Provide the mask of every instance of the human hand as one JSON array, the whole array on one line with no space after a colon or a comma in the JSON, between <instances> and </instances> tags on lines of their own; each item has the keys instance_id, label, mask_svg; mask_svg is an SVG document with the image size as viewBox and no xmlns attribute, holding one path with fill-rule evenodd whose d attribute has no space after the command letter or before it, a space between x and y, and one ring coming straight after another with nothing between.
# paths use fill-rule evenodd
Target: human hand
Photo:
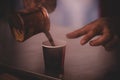
<instances>
[{"instance_id":1,"label":"human hand","mask_svg":"<svg viewBox=\"0 0 120 80\"><path fill-rule=\"evenodd\" d=\"M114 32L112 28L110 28L114 26L113 25L111 26L111 24L110 20L107 19L109 18L100 18L88 24L82 28L74 31L70 33L67 34L67 37L71 39L76 38L83 36L83 37L80 41L81 45L83 45L87 43L88 43L92 46L97 46L101 45L105 47L105 49L109 50L115 48L116 44L120 43L119 42L119 38ZM96 36L100 36L98 37L94 39L92 39Z\"/></svg>"},{"instance_id":2,"label":"human hand","mask_svg":"<svg viewBox=\"0 0 120 80\"><path fill-rule=\"evenodd\" d=\"M43 7L38 7L40 8L29 9L21 10L13 14L17 14L15 15L12 14L9 18L8 23L9 21L9 25L11 29L12 34L16 40L17 41L22 42L26 40L34 35L39 34L37 33L48 32L50 28L50 23L49 16L47 10Z\"/></svg>"}]
</instances>

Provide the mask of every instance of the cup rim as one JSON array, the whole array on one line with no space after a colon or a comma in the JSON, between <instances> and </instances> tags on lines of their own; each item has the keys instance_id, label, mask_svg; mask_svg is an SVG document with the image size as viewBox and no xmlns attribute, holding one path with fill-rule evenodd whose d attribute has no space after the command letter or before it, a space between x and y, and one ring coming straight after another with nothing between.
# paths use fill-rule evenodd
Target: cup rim
<instances>
[{"instance_id":1,"label":"cup rim","mask_svg":"<svg viewBox=\"0 0 120 80\"><path fill-rule=\"evenodd\" d=\"M54 42L58 42L62 43L56 46L46 45L44 44L50 41L47 40L42 42L42 47L51 48L56 48L66 46L66 41L65 40L61 40L55 39Z\"/></svg>"}]
</instances>

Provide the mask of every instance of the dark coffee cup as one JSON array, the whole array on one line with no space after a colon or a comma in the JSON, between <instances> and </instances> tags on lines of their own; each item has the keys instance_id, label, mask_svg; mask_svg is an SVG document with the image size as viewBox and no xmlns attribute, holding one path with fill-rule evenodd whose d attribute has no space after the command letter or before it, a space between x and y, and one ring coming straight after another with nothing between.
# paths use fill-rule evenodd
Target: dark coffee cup
<instances>
[{"instance_id":1,"label":"dark coffee cup","mask_svg":"<svg viewBox=\"0 0 120 80\"><path fill-rule=\"evenodd\" d=\"M53 77L59 78L63 78L64 72L64 62L65 54L66 42L65 41L55 40L54 43L55 41L55 46L50 46L52 45L48 42L50 41L46 41L42 43L43 51L44 60L45 64L45 74L46 74Z\"/></svg>"}]
</instances>

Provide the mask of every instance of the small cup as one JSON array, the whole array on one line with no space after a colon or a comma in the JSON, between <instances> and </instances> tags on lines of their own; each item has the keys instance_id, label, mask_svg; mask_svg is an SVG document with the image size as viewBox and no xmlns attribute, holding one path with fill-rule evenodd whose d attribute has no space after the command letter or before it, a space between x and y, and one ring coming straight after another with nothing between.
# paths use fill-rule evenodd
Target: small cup
<instances>
[{"instance_id":1,"label":"small cup","mask_svg":"<svg viewBox=\"0 0 120 80\"><path fill-rule=\"evenodd\" d=\"M59 40L55 40L55 42L54 40L55 46L51 46L50 42L48 41L46 41L42 43L43 53L45 65L45 74L50 76L62 79L65 77L63 77L64 73L64 63L65 53L66 45L66 41Z\"/></svg>"}]
</instances>

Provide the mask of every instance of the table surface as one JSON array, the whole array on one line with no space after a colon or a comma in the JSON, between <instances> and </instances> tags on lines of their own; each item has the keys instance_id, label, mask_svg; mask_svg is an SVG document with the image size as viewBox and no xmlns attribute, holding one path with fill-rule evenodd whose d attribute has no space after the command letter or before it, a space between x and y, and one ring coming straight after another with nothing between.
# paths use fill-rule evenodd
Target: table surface
<instances>
[{"instance_id":1,"label":"table surface","mask_svg":"<svg viewBox=\"0 0 120 80\"><path fill-rule=\"evenodd\" d=\"M50 31L54 39L57 39L66 40L67 42L65 57L64 72L65 80L81 80L79 79L86 80L94 80L101 77L102 76L114 66L115 62L115 58L113 53L105 51L105 49L101 46L96 47L92 47L88 44L84 45L85 46L80 45L80 39L82 38L72 39L67 39L65 35L69 32L70 32L76 29L65 27L61 27L56 26L58 27L52 27L51 26ZM4 34L0 34L5 36L7 37L1 37L0 39L1 39L5 38L3 42L0 42L1 45L2 50L4 50L4 54L1 54L2 57L0 57L1 61L5 63L9 64L15 67L20 68L25 70L30 71L41 74L44 73L44 61L42 49L41 44L44 40L48 40L47 39L43 33L38 34L34 36L22 43L17 42L12 38L14 37L9 37L12 35L10 34L6 33ZM4 30L1 30L2 33L7 32L5 28ZM4 48L2 48L3 47L4 45ZM8 31L9 33L9 30Z\"/></svg>"},{"instance_id":2,"label":"table surface","mask_svg":"<svg viewBox=\"0 0 120 80\"><path fill-rule=\"evenodd\" d=\"M32 79L37 80L60 80L60 79L50 76L43 74L37 73L30 71L18 68L17 68L13 66L2 63L0 63L0 80L9 80L7 79L12 80L34 80Z\"/></svg>"}]
</instances>

